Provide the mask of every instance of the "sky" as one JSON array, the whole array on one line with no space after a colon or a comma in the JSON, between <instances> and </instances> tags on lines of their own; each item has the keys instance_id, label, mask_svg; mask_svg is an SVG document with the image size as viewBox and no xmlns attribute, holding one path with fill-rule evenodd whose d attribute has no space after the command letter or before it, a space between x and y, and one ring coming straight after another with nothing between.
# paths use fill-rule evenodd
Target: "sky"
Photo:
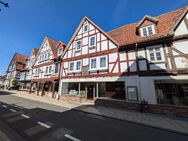
<instances>
[{"instance_id":1,"label":"sky","mask_svg":"<svg viewBox=\"0 0 188 141\"><path fill-rule=\"evenodd\" d=\"M188 4L188 0L0 0L9 3L10 8L4 8L1 4L0 7L1 8L0 15L0 75L4 75L7 68L13 56L16 52L30 56L32 48L39 48L43 40L46 35L59 41L60 40L68 43L73 34L80 22L83 17L86 16L90 18L94 22L105 31L109 31L118 27L134 22L140 21L146 14L152 16L156 16L172 10L180 8Z\"/></svg>"}]
</instances>

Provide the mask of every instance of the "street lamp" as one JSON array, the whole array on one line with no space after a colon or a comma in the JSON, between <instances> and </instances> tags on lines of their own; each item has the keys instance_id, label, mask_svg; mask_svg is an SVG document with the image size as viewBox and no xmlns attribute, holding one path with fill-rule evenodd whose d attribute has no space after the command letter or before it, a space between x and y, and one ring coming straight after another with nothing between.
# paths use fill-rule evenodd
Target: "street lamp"
<instances>
[{"instance_id":1,"label":"street lamp","mask_svg":"<svg viewBox=\"0 0 188 141\"><path fill-rule=\"evenodd\" d=\"M9 7L8 3L7 3L0 1L0 4L4 5L7 9ZM0 10L1 12L1 8Z\"/></svg>"}]
</instances>

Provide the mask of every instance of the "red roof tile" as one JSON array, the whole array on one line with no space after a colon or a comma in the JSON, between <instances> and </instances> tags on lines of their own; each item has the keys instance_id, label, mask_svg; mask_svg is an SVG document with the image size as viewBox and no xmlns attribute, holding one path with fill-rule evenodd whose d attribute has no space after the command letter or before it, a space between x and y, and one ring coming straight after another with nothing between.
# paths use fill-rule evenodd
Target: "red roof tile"
<instances>
[{"instance_id":1,"label":"red roof tile","mask_svg":"<svg viewBox=\"0 0 188 141\"><path fill-rule=\"evenodd\" d=\"M46 37L52 50L52 52L55 59L57 56L57 52L58 48L63 47L65 48L66 44L65 43L61 41L57 41L51 38L47 37Z\"/></svg>"},{"instance_id":2,"label":"red roof tile","mask_svg":"<svg viewBox=\"0 0 188 141\"><path fill-rule=\"evenodd\" d=\"M17 53L15 53L14 60L15 58L15 62L16 62L19 63L17 62L24 64L26 64L26 62L28 58L28 56Z\"/></svg>"},{"instance_id":3,"label":"red roof tile","mask_svg":"<svg viewBox=\"0 0 188 141\"><path fill-rule=\"evenodd\" d=\"M157 30L157 34L154 35L149 37L141 37L141 36L137 34L136 29L140 22L130 24L122 26L123 27L118 28L108 32L109 36L111 36L114 40L118 42L120 46L122 46L137 43L148 41L161 38L164 37L169 36L170 32L176 23L179 19L179 17L181 17L183 13L187 11L187 7L183 7L183 8L170 12L160 15L156 17L155 17L158 21L157 26L156 24Z\"/></svg>"}]
</instances>

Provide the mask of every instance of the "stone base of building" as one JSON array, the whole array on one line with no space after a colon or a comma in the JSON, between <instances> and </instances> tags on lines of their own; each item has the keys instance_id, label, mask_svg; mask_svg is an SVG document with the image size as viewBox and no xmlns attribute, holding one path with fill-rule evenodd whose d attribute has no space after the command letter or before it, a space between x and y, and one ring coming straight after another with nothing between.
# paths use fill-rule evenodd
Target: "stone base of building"
<instances>
[{"instance_id":1,"label":"stone base of building","mask_svg":"<svg viewBox=\"0 0 188 141\"><path fill-rule=\"evenodd\" d=\"M181 117L188 117L188 106L184 106L168 105L152 104L150 104L149 103L148 108L144 109L143 107L142 111L145 112L149 112L153 113L173 115ZM105 106L118 108L125 109L141 111L141 107L139 103L135 102L129 102L122 100L117 100L105 98L100 98L95 100L95 105L98 106Z\"/></svg>"},{"instance_id":2,"label":"stone base of building","mask_svg":"<svg viewBox=\"0 0 188 141\"><path fill-rule=\"evenodd\" d=\"M60 95L60 100L66 101L72 103L82 103L86 102L86 98L85 97L77 96L66 95L62 95L61 97Z\"/></svg>"}]
</instances>

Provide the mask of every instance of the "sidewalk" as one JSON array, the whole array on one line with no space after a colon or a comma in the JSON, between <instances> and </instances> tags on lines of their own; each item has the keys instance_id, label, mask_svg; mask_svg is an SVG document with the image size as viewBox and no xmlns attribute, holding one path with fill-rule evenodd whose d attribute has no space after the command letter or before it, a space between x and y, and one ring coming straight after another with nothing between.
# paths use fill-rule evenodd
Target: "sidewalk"
<instances>
[{"instance_id":1,"label":"sidewalk","mask_svg":"<svg viewBox=\"0 0 188 141\"><path fill-rule=\"evenodd\" d=\"M21 97L29 99L47 103L53 104L71 109L80 111L85 112L91 114L108 117L120 120L128 121L133 122L139 124L146 125L151 127L163 129L188 135L188 118L183 118L177 117L170 115L165 115L149 113L142 113L135 111L130 110L126 110L115 108L108 107L96 106L90 103L86 103L78 104L68 102L60 100L53 99L45 97L37 96L33 94L28 94L28 92L12 91L11 92L15 93L15 96Z\"/></svg>"},{"instance_id":2,"label":"sidewalk","mask_svg":"<svg viewBox=\"0 0 188 141\"><path fill-rule=\"evenodd\" d=\"M158 128L171 131L173 132L177 132L179 133L188 135L188 118L181 118L173 116L164 115L148 113L142 113L135 111L118 109L116 108L107 107L97 106L79 106L81 107L77 107L74 109L88 113L94 114L115 119L127 121L132 122L138 124L146 125L151 127Z\"/></svg>"},{"instance_id":3,"label":"sidewalk","mask_svg":"<svg viewBox=\"0 0 188 141\"><path fill-rule=\"evenodd\" d=\"M5 133L0 130L0 141L12 141L8 138L10 137L6 137L8 136L5 134L3 134Z\"/></svg>"},{"instance_id":4,"label":"sidewalk","mask_svg":"<svg viewBox=\"0 0 188 141\"><path fill-rule=\"evenodd\" d=\"M29 92L24 91L20 91L12 90L7 92L11 92L15 94L13 95L16 96L32 100L42 102L51 104L59 106L65 107L69 109L70 109L83 105L92 105L95 103L84 102L86 103L76 103L68 102L63 100L59 100L52 98L48 97L38 96L37 95L32 93L33 94L29 94Z\"/></svg>"}]
</instances>

